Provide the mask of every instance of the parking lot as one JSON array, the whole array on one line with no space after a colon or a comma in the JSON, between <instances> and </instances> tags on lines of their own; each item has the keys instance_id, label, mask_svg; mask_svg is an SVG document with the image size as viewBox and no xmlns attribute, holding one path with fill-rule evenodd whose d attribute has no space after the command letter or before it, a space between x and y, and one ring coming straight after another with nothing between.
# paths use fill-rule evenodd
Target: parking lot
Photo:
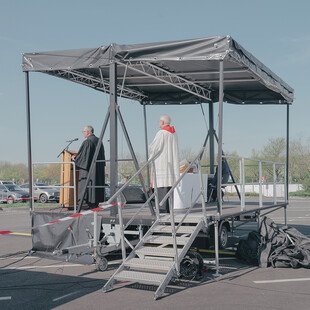
<instances>
[{"instance_id":1,"label":"parking lot","mask_svg":"<svg viewBox=\"0 0 310 310\"><path fill-rule=\"evenodd\" d=\"M86 265L82 262L76 263L54 260L35 253L30 256L26 254L31 249L30 222L29 211L25 208L5 207L1 204L0 220L0 309L122 309L167 309L168 307L178 309L309 309L310 300L310 269L278 269L268 268L264 269L243 264L236 259L231 251L223 251L221 255L221 277L215 278L212 266L207 266L203 278L199 281L184 282L180 281L169 286L164 297L156 301L153 300L154 287L129 283L118 283L113 291L104 294L101 289L120 262L119 254L110 258L108 270L104 272L98 272L93 264ZM310 200L302 199L293 199L288 209L288 224L295 227L304 234L310 236ZM236 237L245 235L257 226L253 223L242 227L237 233ZM283 223L283 211L278 211L269 215L279 224ZM201 250L206 262L212 258L212 251Z\"/></svg>"}]
</instances>

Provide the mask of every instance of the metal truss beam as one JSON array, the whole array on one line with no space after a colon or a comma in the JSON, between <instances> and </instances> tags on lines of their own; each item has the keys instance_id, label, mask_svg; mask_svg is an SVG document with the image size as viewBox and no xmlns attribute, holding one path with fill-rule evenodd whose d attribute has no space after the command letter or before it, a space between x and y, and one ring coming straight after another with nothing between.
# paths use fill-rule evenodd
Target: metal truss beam
<instances>
[{"instance_id":1,"label":"metal truss beam","mask_svg":"<svg viewBox=\"0 0 310 310\"><path fill-rule=\"evenodd\" d=\"M219 70L205 70L203 71L190 71L178 72L178 74L183 76L184 77L187 75L193 76L198 75L217 74L219 74ZM229 74L241 73L248 72L249 70L245 68L236 68L238 69L230 68L232 69L227 69L224 71L224 75ZM140 75L136 76L126 76L126 81L134 79L135 80L144 79L145 77L145 75ZM119 77L116 79L120 80L123 80L123 77ZM196 80L195 80L196 82L198 81Z\"/></svg>"},{"instance_id":2,"label":"metal truss beam","mask_svg":"<svg viewBox=\"0 0 310 310\"><path fill-rule=\"evenodd\" d=\"M110 84L108 80L101 79L85 73L74 70L58 70L51 72L45 72L63 78L68 79L74 82L108 93L110 92ZM117 94L118 96L139 101L143 101L143 100L147 99L147 96L140 92L128 88L123 85L117 85Z\"/></svg>"},{"instance_id":3,"label":"metal truss beam","mask_svg":"<svg viewBox=\"0 0 310 310\"><path fill-rule=\"evenodd\" d=\"M137 61L133 62L129 60L125 64L121 62L117 62L119 65L126 66L131 70L138 72L162 82L164 84L168 84L184 91L192 94L196 96L204 99L211 102L211 90L205 88L178 75L170 72L162 68L150 63L142 61ZM139 66L139 68L136 67Z\"/></svg>"},{"instance_id":4,"label":"metal truss beam","mask_svg":"<svg viewBox=\"0 0 310 310\"><path fill-rule=\"evenodd\" d=\"M127 87L135 86L138 87L157 86L171 86L168 84L156 83L152 83L150 82L148 83L140 83L126 84ZM249 78L244 78L242 79L224 79L225 83L231 83L248 82L255 82L259 81L257 79ZM214 83L219 83L219 79L214 79L212 80L196 80L196 82L203 83L209 83L207 84ZM175 83L178 85L179 85L179 83ZM183 82L180 84L183 85Z\"/></svg>"}]
</instances>

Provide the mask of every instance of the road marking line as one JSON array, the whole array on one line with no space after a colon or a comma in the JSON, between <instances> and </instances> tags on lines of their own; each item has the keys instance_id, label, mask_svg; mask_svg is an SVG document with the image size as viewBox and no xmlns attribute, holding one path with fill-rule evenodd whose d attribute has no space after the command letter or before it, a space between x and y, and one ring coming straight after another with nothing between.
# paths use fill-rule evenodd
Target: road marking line
<instances>
[{"instance_id":1,"label":"road marking line","mask_svg":"<svg viewBox=\"0 0 310 310\"><path fill-rule=\"evenodd\" d=\"M0 297L0 301L9 300L13 299L12 298L11 296L6 296L4 297Z\"/></svg>"},{"instance_id":2,"label":"road marking line","mask_svg":"<svg viewBox=\"0 0 310 310\"><path fill-rule=\"evenodd\" d=\"M32 234L31 233L15 232L7 230L0 230L0 235L12 235L27 236L32 236Z\"/></svg>"},{"instance_id":3,"label":"road marking line","mask_svg":"<svg viewBox=\"0 0 310 310\"><path fill-rule=\"evenodd\" d=\"M36 269L54 268L72 267L78 267L85 266L87 265L79 264L66 264L68 265L62 264L64 265L51 265L43 266L37 265L31 266L13 267L2 268L2 269L19 270Z\"/></svg>"},{"instance_id":4,"label":"road marking line","mask_svg":"<svg viewBox=\"0 0 310 310\"><path fill-rule=\"evenodd\" d=\"M0 235L6 235L11 233L11 231L5 230L0 230Z\"/></svg>"},{"instance_id":5,"label":"road marking line","mask_svg":"<svg viewBox=\"0 0 310 310\"><path fill-rule=\"evenodd\" d=\"M26 236L30 236L31 238L32 234L30 233L25 233L13 232L9 234L11 234L11 235Z\"/></svg>"},{"instance_id":6,"label":"road marking line","mask_svg":"<svg viewBox=\"0 0 310 310\"><path fill-rule=\"evenodd\" d=\"M273 280L269 280L253 281L253 282L257 284L271 283L275 283L290 282L297 282L306 281L310 281L310 278L297 278L293 279L285 279Z\"/></svg>"},{"instance_id":7,"label":"road marking line","mask_svg":"<svg viewBox=\"0 0 310 310\"><path fill-rule=\"evenodd\" d=\"M6 260L10 259L14 260L27 259L39 259L38 257L30 256L20 256L18 257L8 257L0 258L0 260Z\"/></svg>"},{"instance_id":8,"label":"road marking line","mask_svg":"<svg viewBox=\"0 0 310 310\"><path fill-rule=\"evenodd\" d=\"M74 292L61 296L54 299L53 298L53 302L55 302L70 296L76 294L80 292L80 290L75 292Z\"/></svg>"}]
</instances>

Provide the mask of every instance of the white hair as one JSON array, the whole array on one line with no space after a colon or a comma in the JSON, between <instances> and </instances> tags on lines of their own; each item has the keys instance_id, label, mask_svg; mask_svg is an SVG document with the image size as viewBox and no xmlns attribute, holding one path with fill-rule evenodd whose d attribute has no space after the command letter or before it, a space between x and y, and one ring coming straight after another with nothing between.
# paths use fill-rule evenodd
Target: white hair
<instances>
[{"instance_id":1,"label":"white hair","mask_svg":"<svg viewBox=\"0 0 310 310\"><path fill-rule=\"evenodd\" d=\"M86 125L88 126L85 126L84 130L87 130L89 132L94 133L94 128L90 125Z\"/></svg>"},{"instance_id":2,"label":"white hair","mask_svg":"<svg viewBox=\"0 0 310 310\"><path fill-rule=\"evenodd\" d=\"M162 120L163 121L165 125L170 125L171 121L171 119L166 113L164 116L163 114L160 118L160 120Z\"/></svg>"}]
</instances>

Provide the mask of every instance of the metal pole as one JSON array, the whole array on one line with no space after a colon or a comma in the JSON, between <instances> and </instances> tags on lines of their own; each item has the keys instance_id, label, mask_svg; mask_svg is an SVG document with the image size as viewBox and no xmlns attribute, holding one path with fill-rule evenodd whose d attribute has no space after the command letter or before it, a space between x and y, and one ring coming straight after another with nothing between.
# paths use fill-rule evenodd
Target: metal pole
<instances>
[{"instance_id":1,"label":"metal pole","mask_svg":"<svg viewBox=\"0 0 310 310\"><path fill-rule=\"evenodd\" d=\"M286 140L286 198L285 196L287 204L288 203L289 181L289 105L287 102L287 117Z\"/></svg>"},{"instance_id":2,"label":"metal pole","mask_svg":"<svg viewBox=\"0 0 310 310\"><path fill-rule=\"evenodd\" d=\"M214 176L214 154L215 156L214 147L214 107L213 102L210 102L209 105L209 136L210 140L209 144L210 148L210 174L213 174Z\"/></svg>"},{"instance_id":3,"label":"metal pole","mask_svg":"<svg viewBox=\"0 0 310 310\"><path fill-rule=\"evenodd\" d=\"M118 143L117 138L117 114L116 110L117 106L117 65L114 61L110 63L109 71L110 93L110 152L110 188L111 196L114 195L117 189L118 181L118 164L117 159L118 155L118 151L117 147ZM111 215L117 215L117 208L111 208Z\"/></svg>"},{"instance_id":4,"label":"metal pole","mask_svg":"<svg viewBox=\"0 0 310 310\"><path fill-rule=\"evenodd\" d=\"M285 176L286 180L284 181L286 182L285 189L286 187L285 197L286 207L285 205L284 211L285 225L287 225L287 206L289 202L288 200L289 186L289 103L287 103L287 107L286 128L286 172Z\"/></svg>"},{"instance_id":5,"label":"metal pole","mask_svg":"<svg viewBox=\"0 0 310 310\"><path fill-rule=\"evenodd\" d=\"M153 183L154 188L155 200L155 212L157 220L159 220L159 214L160 214L159 210L159 206L158 193L157 180L155 166L154 161L150 164L152 165L152 169L154 184Z\"/></svg>"},{"instance_id":6,"label":"metal pole","mask_svg":"<svg viewBox=\"0 0 310 310\"><path fill-rule=\"evenodd\" d=\"M117 197L118 213L119 219L119 223L121 238L121 243L122 257L124 263L126 256L125 240L124 227L122 213L122 205L121 201L120 196Z\"/></svg>"},{"instance_id":7,"label":"metal pole","mask_svg":"<svg viewBox=\"0 0 310 310\"><path fill-rule=\"evenodd\" d=\"M27 138L28 158L28 166L29 186L29 196L30 194L29 205L30 211L33 211L33 181L32 160L32 155L31 134L31 130L30 109L30 102L29 81L29 73L27 70L25 73L26 94L26 104L27 124Z\"/></svg>"},{"instance_id":8,"label":"metal pole","mask_svg":"<svg viewBox=\"0 0 310 310\"><path fill-rule=\"evenodd\" d=\"M288 204L289 178L289 164L290 144L290 105L288 102L286 105L286 149L285 176L285 190L284 188L285 196L285 202L286 204L284 208L284 224L287 225L287 216L286 212Z\"/></svg>"},{"instance_id":9,"label":"metal pole","mask_svg":"<svg viewBox=\"0 0 310 310\"><path fill-rule=\"evenodd\" d=\"M179 276L180 273L180 267L179 263L178 250L176 238L176 232L174 215L173 200L171 196L171 194L168 199L169 203L170 217L172 232L173 243L173 247L175 251L175 259L176 271Z\"/></svg>"},{"instance_id":10,"label":"metal pole","mask_svg":"<svg viewBox=\"0 0 310 310\"><path fill-rule=\"evenodd\" d=\"M262 163L263 162L259 161L259 208L262 208L263 204L262 197L263 199L262 186Z\"/></svg>"},{"instance_id":11,"label":"metal pole","mask_svg":"<svg viewBox=\"0 0 310 310\"><path fill-rule=\"evenodd\" d=\"M148 142L147 125L146 109L146 105L147 104L143 103L143 108L144 122L145 140L146 157L146 161L148 161L149 157L148 146ZM150 168L148 165L147 170L147 180L146 184L149 188L150 186Z\"/></svg>"},{"instance_id":12,"label":"metal pole","mask_svg":"<svg viewBox=\"0 0 310 310\"><path fill-rule=\"evenodd\" d=\"M204 184L202 171L201 164L200 160L198 160L198 170L200 178L201 197L202 206L202 210L204 217L205 223L207 219L206 204L207 196L206 198L207 193L205 192L205 188ZM208 181L208 178L207 179Z\"/></svg>"},{"instance_id":13,"label":"metal pole","mask_svg":"<svg viewBox=\"0 0 310 310\"><path fill-rule=\"evenodd\" d=\"M116 108L118 118L122 127L130 152L133 159L136 170L137 172L140 168L135 153L128 134L122 115L118 106ZM147 191L143 177L141 173L138 175L147 201L148 197ZM150 210L153 216L155 213L150 203L149 206ZM147 168L148 170L148 165Z\"/></svg>"},{"instance_id":14,"label":"metal pole","mask_svg":"<svg viewBox=\"0 0 310 310\"><path fill-rule=\"evenodd\" d=\"M98 212L94 212L94 219L93 228L94 228L93 235L93 239L94 255L95 259L97 257L97 253L98 237L98 231L97 233L98 225Z\"/></svg>"},{"instance_id":15,"label":"metal pole","mask_svg":"<svg viewBox=\"0 0 310 310\"><path fill-rule=\"evenodd\" d=\"M245 209L245 163L244 158L241 158L240 165L240 180L241 198L241 211L244 211Z\"/></svg>"},{"instance_id":16,"label":"metal pole","mask_svg":"<svg viewBox=\"0 0 310 310\"><path fill-rule=\"evenodd\" d=\"M273 203L276 204L277 202L277 185L276 170L276 165L277 164L273 163Z\"/></svg>"},{"instance_id":17,"label":"metal pole","mask_svg":"<svg viewBox=\"0 0 310 310\"><path fill-rule=\"evenodd\" d=\"M217 198L218 212L221 216L222 212L222 197L221 193L222 189L221 190L222 180L222 151L223 129L223 81L224 83L223 75L223 71L224 67L222 59L219 63L219 112L218 119L219 117L218 126L218 152L217 156L218 160L218 165L217 186Z\"/></svg>"},{"instance_id":18,"label":"metal pole","mask_svg":"<svg viewBox=\"0 0 310 310\"><path fill-rule=\"evenodd\" d=\"M215 259L216 271L215 275L217 278L220 274L219 273L219 239L218 228L219 222L217 219L214 224L214 234L215 254ZM219 214L218 215L219 217Z\"/></svg>"},{"instance_id":19,"label":"metal pole","mask_svg":"<svg viewBox=\"0 0 310 310\"><path fill-rule=\"evenodd\" d=\"M75 162L72 162L73 168L73 181L74 189L73 187L74 197L74 213L76 213L77 205L77 198L76 200L77 196L76 198L77 191L76 186L76 167Z\"/></svg>"},{"instance_id":20,"label":"metal pole","mask_svg":"<svg viewBox=\"0 0 310 310\"><path fill-rule=\"evenodd\" d=\"M226 158L225 155L224 151L222 149L222 157L223 155L225 162L226 160L227 168L228 166L230 176L233 183L235 183L235 180L233 175L229 166ZM240 192L237 186L235 184L235 188L239 198L241 201L241 197ZM217 142L218 144L218 138L215 132L214 131L214 135Z\"/></svg>"}]
</instances>

